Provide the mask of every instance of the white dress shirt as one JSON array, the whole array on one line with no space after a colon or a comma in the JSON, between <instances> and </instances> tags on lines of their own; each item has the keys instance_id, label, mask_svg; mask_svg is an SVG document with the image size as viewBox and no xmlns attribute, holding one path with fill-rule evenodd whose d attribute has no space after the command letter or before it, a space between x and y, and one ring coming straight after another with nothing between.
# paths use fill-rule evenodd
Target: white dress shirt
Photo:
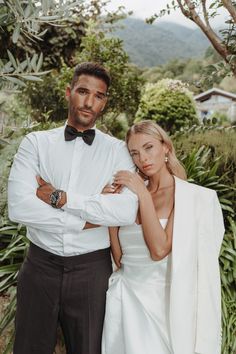
<instances>
[{"instance_id":1,"label":"white dress shirt","mask_svg":"<svg viewBox=\"0 0 236 354\"><path fill-rule=\"evenodd\" d=\"M133 170L133 164L126 147L125 143L96 129L96 134L92 146L87 145L80 137L70 141L64 141L64 127L50 130L30 133L24 138L15 157L9 178L8 194L9 218L13 221L27 225L27 237L35 244L44 249L58 255L67 256L82 254L109 247L109 235L107 226L115 226L131 224L135 222L138 204L136 195L126 189L120 194L101 194L103 187L108 183L112 183L113 175L119 170ZM39 199L35 194L38 186L36 175L40 176L56 188L67 192L67 203L62 210L54 208ZM103 226L95 228L83 230L86 221Z\"/></svg>"}]
</instances>

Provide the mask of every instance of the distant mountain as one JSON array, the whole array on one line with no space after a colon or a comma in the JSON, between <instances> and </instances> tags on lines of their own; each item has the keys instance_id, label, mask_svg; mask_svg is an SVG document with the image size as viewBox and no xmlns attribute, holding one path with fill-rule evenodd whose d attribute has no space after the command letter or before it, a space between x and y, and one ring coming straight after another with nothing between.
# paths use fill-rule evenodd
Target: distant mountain
<instances>
[{"instance_id":1,"label":"distant mountain","mask_svg":"<svg viewBox=\"0 0 236 354\"><path fill-rule=\"evenodd\" d=\"M149 25L140 19L128 18L118 23L122 28L116 29L112 36L118 37L124 41L124 47L132 62L141 67L150 67L164 64L174 58L182 58L201 57L209 45L209 42L199 29L193 29L170 22L160 22L157 24Z\"/></svg>"}]
</instances>

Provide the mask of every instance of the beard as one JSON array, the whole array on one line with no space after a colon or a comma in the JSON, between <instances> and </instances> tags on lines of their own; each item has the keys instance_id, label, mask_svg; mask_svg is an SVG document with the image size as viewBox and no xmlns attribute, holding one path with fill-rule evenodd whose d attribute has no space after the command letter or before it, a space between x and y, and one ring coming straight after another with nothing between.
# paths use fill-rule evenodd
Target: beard
<instances>
[{"instance_id":1,"label":"beard","mask_svg":"<svg viewBox=\"0 0 236 354\"><path fill-rule=\"evenodd\" d=\"M91 110L85 107L82 107L78 109L71 105L69 107L69 115L71 122L72 122L76 125L79 125L85 128L92 127L95 123L98 117L98 115ZM92 114L88 115L84 114L82 113L84 112L80 111L84 109Z\"/></svg>"}]
</instances>

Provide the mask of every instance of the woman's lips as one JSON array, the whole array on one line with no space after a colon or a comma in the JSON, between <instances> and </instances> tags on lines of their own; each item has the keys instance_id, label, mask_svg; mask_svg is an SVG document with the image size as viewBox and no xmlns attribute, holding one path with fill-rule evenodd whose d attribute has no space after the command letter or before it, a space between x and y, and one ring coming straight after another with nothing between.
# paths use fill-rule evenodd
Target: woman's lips
<instances>
[{"instance_id":1,"label":"woman's lips","mask_svg":"<svg viewBox=\"0 0 236 354\"><path fill-rule=\"evenodd\" d=\"M152 167L152 164L146 164L148 165L144 165L141 167L145 170L148 169Z\"/></svg>"}]
</instances>

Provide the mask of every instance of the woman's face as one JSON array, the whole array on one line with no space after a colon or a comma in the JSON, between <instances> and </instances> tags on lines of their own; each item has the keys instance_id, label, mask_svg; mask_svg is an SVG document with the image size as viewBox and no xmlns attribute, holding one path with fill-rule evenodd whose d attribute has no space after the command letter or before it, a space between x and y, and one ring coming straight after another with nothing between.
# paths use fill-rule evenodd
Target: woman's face
<instances>
[{"instance_id":1,"label":"woman's face","mask_svg":"<svg viewBox=\"0 0 236 354\"><path fill-rule=\"evenodd\" d=\"M142 172L147 176L150 177L155 174L159 173L164 169L166 169L165 156L167 154L168 150L167 146L163 143L157 139L150 135L139 133L135 134L132 134L130 138L128 143L128 147L129 151L134 163L138 168Z\"/></svg>"}]
</instances>

